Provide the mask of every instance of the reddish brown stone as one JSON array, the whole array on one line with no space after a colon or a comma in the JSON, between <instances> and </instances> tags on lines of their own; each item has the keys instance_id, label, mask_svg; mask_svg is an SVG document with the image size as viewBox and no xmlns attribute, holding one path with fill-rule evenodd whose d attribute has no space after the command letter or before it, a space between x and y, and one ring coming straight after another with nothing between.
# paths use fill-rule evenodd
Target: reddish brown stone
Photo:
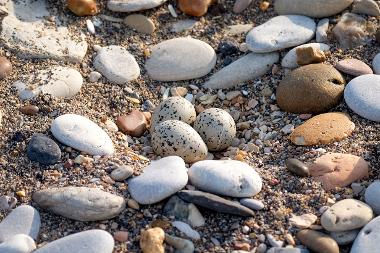
<instances>
[{"instance_id":1,"label":"reddish brown stone","mask_svg":"<svg viewBox=\"0 0 380 253\"><path fill-rule=\"evenodd\" d=\"M19 109L23 114L30 115L35 115L39 112L39 108L37 106L31 105L28 105L24 106Z\"/></svg>"},{"instance_id":2,"label":"reddish brown stone","mask_svg":"<svg viewBox=\"0 0 380 253\"><path fill-rule=\"evenodd\" d=\"M133 110L131 113L125 116L119 116L117 119L116 123L120 130L125 133L134 137L139 137L143 135L147 128L147 121L145 115L141 111L137 110Z\"/></svg>"},{"instance_id":3,"label":"reddish brown stone","mask_svg":"<svg viewBox=\"0 0 380 253\"><path fill-rule=\"evenodd\" d=\"M6 57L0 56L0 79L3 79L10 75L12 71L12 65L11 63Z\"/></svg>"}]
</instances>

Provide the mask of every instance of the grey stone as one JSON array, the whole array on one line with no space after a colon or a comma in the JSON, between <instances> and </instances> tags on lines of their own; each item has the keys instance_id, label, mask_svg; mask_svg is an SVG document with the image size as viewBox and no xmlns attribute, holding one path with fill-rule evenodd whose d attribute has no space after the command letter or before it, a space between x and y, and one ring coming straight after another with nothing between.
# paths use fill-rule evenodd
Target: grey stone
<instances>
[{"instance_id":1,"label":"grey stone","mask_svg":"<svg viewBox=\"0 0 380 253\"><path fill-rule=\"evenodd\" d=\"M168 217L172 216L176 217L175 218L190 224L193 227L197 227L202 226L206 223L203 217L196 206L195 205L191 203L187 203L181 199L177 196L172 196L169 200L164 207L164 215Z\"/></svg>"},{"instance_id":2,"label":"grey stone","mask_svg":"<svg viewBox=\"0 0 380 253\"><path fill-rule=\"evenodd\" d=\"M353 78L347 85L344 91L344 99L348 106L352 110L359 115L367 119L378 122L380 121L380 75L368 74Z\"/></svg>"},{"instance_id":3,"label":"grey stone","mask_svg":"<svg viewBox=\"0 0 380 253\"><path fill-rule=\"evenodd\" d=\"M51 131L54 137L59 141L64 144L79 150L87 153L91 155L112 155L114 152L114 147L112 141L106 132L102 129L95 123L89 119L85 117L79 115L73 114L64 114L64 115L57 117L53 122L51 126Z\"/></svg>"},{"instance_id":4,"label":"grey stone","mask_svg":"<svg viewBox=\"0 0 380 253\"><path fill-rule=\"evenodd\" d=\"M2 21L1 39L4 45L17 53L19 57L26 58L49 58L74 62L81 62L85 55L87 50L87 45L84 34L80 34L75 36L64 26L57 26L47 22L45 18L53 15L47 9L46 1L42 0L25 0L15 1L7 0L5 1L9 14ZM57 23L61 22L56 19Z\"/></svg>"},{"instance_id":5,"label":"grey stone","mask_svg":"<svg viewBox=\"0 0 380 253\"><path fill-rule=\"evenodd\" d=\"M179 20L172 24L170 28L170 31L175 33L179 33L192 29L198 22L198 21L190 19L185 19L187 20Z\"/></svg>"},{"instance_id":6,"label":"grey stone","mask_svg":"<svg viewBox=\"0 0 380 253\"><path fill-rule=\"evenodd\" d=\"M188 224L181 221L174 221L173 220L172 225L187 236L194 240L199 240L201 238L199 233L193 229Z\"/></svg>"},{"instance_id":7,"label":"grey stone","mask_svg":"<svg viewBox=\"0 0 380 253\"><path fill-rule=\"evenodd\" d=\"M124 198L101 190L96 188L78 187L64 187L60 188L54 188L37 191L33 195L33 200L41 207L59 215L72 219L80 221L93 221L110 219L116 216L124 210L126 203Z\"/></svg>"},{"instance_id":8,"label":"grey stone","mask_svg":"<svg viewBox=\"0 0 380 253\"><path fill-rule=\"evenodd\" d=\"M38 236L41 224L40 216L37 210L30 206L26 205L21 205L12 211L0 224L0 243L6 241L12 237L18 234L23 234L27 235L36 240Z\"/></svg>"},{"instance_id":9,"label":"grey stone","mask_svg":"<svg viewBox=\"0 0 380 253\"><path fill-rule=\"evenodd\" d=\"M329 24L329 19L327 18L323 18L325 19L322 19L318 22L316 32L316 42L320 43L322 42L326 42L328 39L327 30L328 32Z\"/></svg>"},{"instance_id":10,"label":"grey stone","mask_svg":"<svg viewBox=\"0 0 380 253\"><path fill-rule=\"evenodd\" d=\"M119 166L111 172L111 178L116 181L122 181L128 178L133 175L134 171L132 167L128 165L121 165L123 166Z\"/></svg>"},{"instance_id":11,"label":"grey stone","mask_svg":"<svg viewBox=\"0 0 380 253\"><path fill-rule=\"evenodd\" d=\"M183 188L187 183L188 177L184 161L179 156L170 156L153 162L145 168L140 176L133 178L128 181L128 189L133 198L134 199L141 204L154 204L174 194Z\"/></svg>"},{"instance_id":12,"label":"grey stone","mask_svg":"<svg viewBox=\"0 0 380 253\"><path fill-rule=\"evenodd\" d=\"M144 10L154 8L161 5L162 4L168 0L108 0L108 2L107 6L109 10L117 12L132 12Z\"/></svg>"},{"instance_id":13,"label":"grey stone","mask_svg":"<svg viewBox=\"0 0 380 253\"><path fill-rule=\"evenodd\" d=\"M356 229L357 230L353 230L338 232L331 232L330 235L338 244L339 245L345 245L349 244L353 242L357 236L360 230Z\"/></svg>"},{"instance_id":14,"label":"grey stone","mask_svg":"<svg viewBox=\"0 0 380 253\"><path fill-rule=\"evenodd\" d=\"M205 88L218 89L232 88L238 85L247 81L256 79L267 73L272 67L274 63L278 62L279 58L278 53L272 52L274 53L262 54L251 53L239 59L225 67L220 70L213 75L211 77L204 85Z\"/></svg>"},{"instance_id":15,"label":"grey stone","mask_svg":"<svg viewBox=\"0 0 380 253\"><path fill-rule=\"evenodd\" d=\"M27 150L27 154L29 159L33 161L36 161L42 164L47 165L54 164L58 162L61 157L61 151L59 147L53 140L46 136L42 134L34 134L31 139L28 145Z\"/></svg>"},{"instance_id":16,"label":"grey stone","mask_svg":"<svg viewBox=\"0 0 380 253\"><path fill-rule=\"evenodd\" d=\"M254 212L252 210L237 203L220 197L216 195L200 191L183 190L178 193L179 197L188 202L194 203L196 205L202 206L202 207L210 209L217 212L226 213L242 216L254 216Z\"/></svg>"},{"instance_id":17,"label":"grey stone","mask_svg":"<svg viewBox=\"0 0 380 253\"><path fill-rule=\"evenodd\" d=\"M65 253L112 253L114 248L114 240L112 236L108 232L101 230L90 230L70 235L49 243L32 253L52 253L54 252Z\"/></svg>"},{"instance_id":18,"label":"grey stone","mask_svg":"<svg viewBox=\"0 0 380 253\"><path fill-rule=\"evenodd\" d=\"M379 215L380 213L380 182L378 181L371 183L368 187L365 192L365 201L373 210L376 215Z\"/></svg>"},{"instance_id":19,"label":"grey stone","mask_svg":"<svg viewBox=\"0 0 380 253\"><path fill-rule=\"evenodd\" d=\"M283 49L300 45L305 43L313 38L316 29L316 25L313 19L304 16L294 15L288 15L286 16L278 16L271 19L263 24L253 28L248 34L246 38L246 42L250 51L257 53L264 53L282 50Z\"/></svg>"},{"instance_id":20,"label":"grey stone","mask_svg":"<svg viewBox=\"0 0 380 253\"><path fill-rule=\"evenodd\" d=\"M124 84L130 81L134 80L138 78L140 74L140 69L133 55L130 54L125 48L118 46L113 45L111 46L105 47L100 50L94 60L93 64L96 69L101 73L110 81L117 84Z\"/></svg>"},{"instance_id":21,"label":"grey stone","mask_svg":"<svg viewBox=\"0 0 380 253\"><path fill-rule=\"evenodd\" d=\"M236 24L238 25L233 25L228 27L227 33L232 36L237 35L248 33L254 26L253 24Z\"/></svg>"},{"instance_id":22,"label":"grey stone","mask_svg":"<svg viewBox=\"0 0 380 253\"><path fill-rule=\"evenodd\" d=\"M0 244L0 252L5 253L29 253L36 249L36 247L35 243L33 239L27 235L21 234L17 234L8 239L4 242Z\"/></svg>"},{"instance_id":23,"label":"grey stone","mask_svg":"<svg viewBox=\"0 0 380 253\"><path fill-rule=\"evenodd\" d=\"M296 51L298 48L302 48L311 47L318 49L322 51L328 51L330 48L330 46L326 44L320 43L310 43L302 45L301 45L294 48L289 51L284 57L281 62L281 65L286 68L296 68L300 66L297 63L297 56Z\"/></svg>"},{"instance_id":24,"label":"grey stone","mask_svg":"<svg viewBox=\"0 0 380 253\"><path fill-rule=\"evenodd\" d=\"M376 253L379 251L380 229L380 216L378 216L367 224L364 228L362 228L355 240L351 248L351 249L350 253Z\"/></svg>"},{"instance_id":25,"label":"grey stone","mask_svg":"<svg viewBox=\"0 0 380 253\"><path fill-rule=\"evenodd\" d=\"M376 74L380 75L380 53L378 53L374 58L372 64L375 75Z\"/></svg>"},{"instance_id":26,"label":"grey stone","mask_svg":"<svg viewBox=\"0 0 380 253\"><path fill-rule=\"evenodd\" d=\"M214 50L211 46L204 42L193 38L175 38L160 43L152 47L151 51L152 51L151 57L146 62L145 67L149 75L153 80L162 81L176 81L193 79L205 76L213 69L216 63L216 55Z\"/></svg>"},{"instance_id":27,"label":"grey stone","mask_svg":"<svg viewBox=\"0 0 380 253\"><path fill-rule=\"evenodd\" d=\"M264 203L262 201L253 199L245 198L240 200L240 204L249 208L256 211L262 210L264 207Z\"/></svg>"},{"instance_id":28,"label":"grey stone","mask_svg":"<svg viewBox=\"0 0 380 253\"><path fill-rule=\"evenodd\" d=\"M177 237L171 236L167 234L165 234L165 242L170 245L172 246L177 250L174 252L179 253L193 253L195 248L193 243L189 240L187 240Z\"/></svg>"}]
</instances>

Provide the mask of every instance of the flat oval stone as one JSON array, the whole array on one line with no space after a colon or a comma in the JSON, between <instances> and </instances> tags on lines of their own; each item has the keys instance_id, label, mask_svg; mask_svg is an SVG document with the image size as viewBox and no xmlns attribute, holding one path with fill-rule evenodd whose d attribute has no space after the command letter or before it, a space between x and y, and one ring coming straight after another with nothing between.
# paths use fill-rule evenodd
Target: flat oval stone
<instances>
[{"instance_id":1,"label":"flat oval stone","mask_svg":"<svg viewBox=\"0 0 380 253\"><path fill-rule=\"evenodd\" d=\"M225 67L220 70L211 76L210 78L204 85L205 88L217 89L221 89L232 88L241 83L258 78L262 76L272 69L273 65L279 60L279 54L276 52L271 52L273 53L261 54L251 53L245 56L244 56Z\"/></svg>"},{"instance_id":2,"label":"flat oval stone","mask_svg":"<svg viewBox=\"0 0 380 253\"><path fill-rule=\"evenodd\" d=\"M112 141L105 131L100 128L97 124L85 117L79 115L73 114L66 114L56 118L53 122L51 126L51 131L53 135L57 140L66 145L87 153L91 155L112 155L114 152L114 147Z\"/></svg>"},{"instance_id":3,"label":"flat oval stone","mask_svg":"<svg viewBox=\"0 0 380 253\"><path fill-rule=\"evenodd\" d=\"M34 134L31 139L28 145L27 150L27 154L29 159L33 161L36 161L40 163L45 165L49 165L57 163L61 157L61 151L58 145L53 140L46 136L42 134Z\"/></svg>"},{"instance_id":4,"label":"flat oval stone","mask_svg":"<svg viewBox=\"0 0 380 253\"><path fill-rule=\"evenodd\" d=\"M138 32L148 34L152 34L155 30L155 26L152 20L143 15L139 14L133 14L128 16L124 19L124 23L128 26L134 29Z\"/></svg>"},{"instance_id":5,"label":"flat oval stone","mask_svg":"<svg viewBox=\"0 0 380 253\"><path fill-rule=\"evenodd\" d=\"M322 183L323 188L328 191L333 189L337 187L344 187L349 185L354 182L363 178L367 177L369 172L369 164L361 157L349 154L333 153L328 153L316 159L309 167L311 175L318 181Z\"/></svg>"},{"instance_id":6,"label":"flat oval stone","mask_svg":"<svg viewBox=\"0 0 380 253\"><path fill-rule=\"evenodd\" d=\"M310 18L304 16L294 15L289 15L285 16L278 16L271 19L265 23L252 29L248 34L246 38L246 42L250 51L257 53L263 53L277 51L287 48L303 44L313 38L316 28L315 22Z\"/></svg>"},{"instance_id":7,"label":"flat oval stone","mask_svg":"<svg viewBox=\"0 0 380 253\"><path fill-rule=\"evenodd\" d=\"M338 232L331 232L330 235L338 244L339 245L346 245L352 243L355 239L360 231L359 229L355 229L355 230L346 231Z\"/></svg>"},{"instance_id":8,"label":"flat oval stone","mask_svg":"<svg viewBox=\"0 0 380 253\"><path fill-rule=\"evenodd\" d=\"M49 94L55 97L62 98L70 98L74 96L79 92L81 88L83 83L83 79L81 74L76 70L71 68L58 66L46 70L42 70L28 76L25 76L21 79L24 81L17 81L13 84L18 91L19 95L22 100L26 100L31 99L41 93ZM37 82L39 85L35 88L29 88L28 86L32 84L34 85Z\"/></svg>"},{"instance_id":9,"label":"flat oval stone","mask_svg":"<svg viewBox=\"0 0 380 253\"><path fill-rule=\"evenodd\" d=\"M235 122L231 115L223 109L215 108L211 108L205 110L198 115L194 123L193 128L197 131L204 141L210 151L220 151L228 148L231 144L236 135L236 127Z\"/></svg>"},{"instance_id":10,"label":"flat oval stone","mask_svg":"<svg viewBox=\"0 0 380 253\"><path fill-rule=\"evenodd\" d=\"M114 248L114 240L112 236L108 232L101 230L90 230L70 235L49 243L32 253L50 253L54 252L65 253L90 253L112 253Z\"/></svg>"},{"instance_id":11,"label":"flat oval stone","mask_svg":"<svg viewBox=\"0 0 380 253\"><path fill-rule=\"evenodd\" d=\"M363 75L355 78L348 83L344 92L344 98L349 108L362 117L373 121L380 122L380 76L378 75L368 74L370 75Z\"/></svg>"},{"instance_id":12,"label":"flat oval stone","mask_svg":"<svg viewBox=\"0 0 380 253\"><path fill-rule=\"evenodd\" d=\"M112 45L107 47L103 47L98 53L94 60L93 64L96 69L101 73L110 81L117 84L124 84L130 81L134 80L138 78L140 74L140 68L133 55L131 54L123 47Z\"/></svg>"},{"instance_id":13,"label":"flat oval stone","mask_svg":"<svg viewBox=\"0 0 380 253\"><path fill-rule=\"evenodd\" d=\"M305 229L303 230L302 230L297 233L297 237L301 242L304 245L308 248L316 252L317 253L339 253L339 247L335 241L330 237L323 233L312 230Z\"/></svg>"},{"instance_id":14,"label":"flat oval stone","mask_svg":"<svg viewBox=\"0 0 380 253\"><path fill-rule=\"evenodd\" d=\"M332 16L341 12L352 4L353 0L276 0L274 7L275 7L275 11L281 15L294 14L303 15L316 18L327 17Z\"/></svg>"},{"instance_id":15,"label":"flat oval stone","mask_svg":"<svg viewBox=\"0 0 380 253\"><path fill-rule=\"evenodd\" d=\"M32 207L28 205L21 205L12 211L5 219L1 221L0 226L0 243L6 241L16 235L21 234L27 235L36 240L38 236L41 224L40 216L37 210Z\"/></svg>"},{"instance_id":16,"label":"flat oval stone","mask_svg":"<svg viewBox=\"0 0 380 253\"><path fill-rule=\"evenodd\" d=\"M350 75L357 76L368 74L373 74L373 72L371 68L368 65L361 61L356 59L346 59L339 61L335 66L338 70Z\"/></svg>"},{"instance_id":17,"label":"flat oval stone","mask_svg":"<svg viewBox=\"0 0 380 253\"><path fill-rule=\"evenodd\" d=\"M29 253L36 249L36 245L33 239L27 235L21 234L17 234L0 244L0 252L7 253Z\"/></svg>"},{"instance_id":18,"label":"flat oval stone","mask_svg":"<svg viewBox=\"0 0 380 253\"><path fill-rule=\"evenodd\" d=\"M278 86L276 96L279 107L286 112L297 113L318 113L325 112L339 104L343 96L345 81L341 74L336 69L329 65L323 64L311 64L299 68L293 71L282 80Z\"/></svg>"},{"instance_id":19,"label":"flat oval stone","mask_svg":"<svg viewBox=\"0 0 380 253\"><path fill-rule=\"evenodd\" d=\"M183 188L188 183L188 176L183 159L177 156L169 156L153 162L145 168L140 176L133 178L128 181L128 190L133 198L134 199L141 204L154 204L174 194Z\"/></svg>"},{"instance_id":20,"label":"flat oval stone","mask_svg":"<svg viewBox=\"0 0 380 253\"><path fill-rule=\"evenodd\" d=\"M282 67L286 68L290 68L293 69L299 67L299 66L297 63L297 55L296 53L297 49L301 48L305 48L310 47L321 50L322 51L328 51L330 48L330 46L326 44L322 43L310 43L302 45L301 45L294 48L289 51L283 58L281 62Z\"/></svg>"},{"instance_id":21,"label":"flat oval stone","mask_svg":"<svg viewBox=\"0 0 380 253\"><path fill-rule=\"evenodd\" d=\"M157 125L154 129L151 142L154 152L162 157L175 155L182 157L186 163L193 163L202 160L206 159L208 150L206 145L202 139L196 131L189 125L181 121L175 120L167 120Z\"/></svg>"},{"instance_id":22,"label":"flat oval stone","mask_svg":"<svg viewBox=\"0 0 380 253\"><path fill-rule=\"evenodd\" d=\"M97 188L79 187L65 187L61 188L52 188L38 191L33 194L33 200L40 206L45 209L68 218L80 221L93 221L110 219L121 213L125 208L126 204L124 198L101 190Z\"/></svg>"},{"instance_id":23,"label":"flat oval stone","mask_svg":"<svg viewBox=\"0 0 380 253\"><path fill-rule=\"evenodd\" d=\"M205 76L213 69L216 63L216 55L214 50L211 46L204 42L193 38L175 38L160 43L152 47L152 55L146 62L145 67L149 75L153 80L162 81L176 81L193 79Z\"/></svg>"},{"instance_id":24,"label":"flat oval stone","mask_svg":"<svg viewBox=\"0 0 380 253\"><path fill-rule=\"evenodd\" d=\"M170 97L161 102L155 109L152 115L151 125L151 131L153 131L155 126L164 121L169 120L179 120L184 122L188 124L192 124L196 118L196 112L194 106L186 99L179 96L173 96L175 97Z\"/></svg>"},{"instance_id":25,"label":"flat oval stone","mask_svg":"<svg viewBox=\"0 0 380 253\"><path fill-rule=\"evenodd\" d=\"M380 182L378 181L371 183L368 187L365 192L365 201L373 210L376 215L380 214L380 197L379 199L380 193Z\"/></svg>"},{"instance_id":26,"label":"flat oval stone","mask_svg":"<svg viewBox=\"0 0 380 253\"><path fill-rule=\"evenodd\" d=\"M117 12L132 12L144 10L154 8L161 5L162 4L168 0L108 0L107 6L109 10Z\"/></svg>"},{"instance_id":27,"label":"flat oval stone","mask_svg":"<svg viewBox=\"0 0 380 253\"><path fill-rule=\"evenodd\" d=\"M339 141L351 135L355 128L355 124L351 121L349 116L343 113L333 112L335 113L327 113L315 116L296 128L295 129L290 136L292 142L297 145L304 146L308 146L324 144L329 144L334 142Z\"/></svg>"},{"instance_id":28,"label":"flat oval stone","mask_svg":"<svg viewBox=\"0 0 380 253\"><path fill-rule=\"evenodd\" d=\"M351 249L350 253L374 253L378 252L379 248L380 232L380 216L379 216L369 222L364 228L362 228L355 240L351 248Z\"/></svg>"},{"instance_id":29,"label":"flat oval stone","mask_svg":"<svg viewBox=\"0 0 380 253\"><path fill-rule=\"evenodd\" d=\"M363 202L353 199L345 199L336 203L324 212L321 218L321 224L327 231L331 231L335 232L340 231L346 231L355 229L360 228L366 225L373 217L373 212L371 208Z\"/></svg>"},{"instance_id":30,"label":"flat oval stone","mask_svg":"<svg viewBox=\"0 0 380 253\"><path fill-rule=\"evenodd\" d=\"M287 159L285 163L288 170L293 173L299 176L304 177L308 177L310 174L309 169L306 164L297 159L291 158L292 159Z\"/></svg>"},{"instance_id":31,"label":"flat oval stone","mask_svg":"<svg viewBox=\"0 0 380 253\"><path fill-rule=\"evenodd\" d=\"M254 168L243 162L232 160L207 160L195 163L190 167L188 172L190 181L195 187L203 191L209 192L211 193L234 197L252 197L261 191L262 185L262 181L259 175Z\"/></svg>"}]
</instances>

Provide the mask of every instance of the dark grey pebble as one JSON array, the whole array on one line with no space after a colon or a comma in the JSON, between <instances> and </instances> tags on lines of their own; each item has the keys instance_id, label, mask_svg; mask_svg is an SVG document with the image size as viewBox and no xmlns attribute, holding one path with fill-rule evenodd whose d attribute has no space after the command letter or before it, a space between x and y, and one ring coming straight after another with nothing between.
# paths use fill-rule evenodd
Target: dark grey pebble
<instances>
[{"instance_id":1,"label":"dark grey pebble","mask_svg":"<svg viewBox=\"0 0 380 253\"><path fill-rule=\"evenodd\" d=\"M31 139L28 145L27 150L27 155L30 160L38 162L45 165L49 165L57 163L60 160L61 156L61 151L58 145L53 140L46 136L42 134L34 134Z\"/></svg>"}]
</instances>

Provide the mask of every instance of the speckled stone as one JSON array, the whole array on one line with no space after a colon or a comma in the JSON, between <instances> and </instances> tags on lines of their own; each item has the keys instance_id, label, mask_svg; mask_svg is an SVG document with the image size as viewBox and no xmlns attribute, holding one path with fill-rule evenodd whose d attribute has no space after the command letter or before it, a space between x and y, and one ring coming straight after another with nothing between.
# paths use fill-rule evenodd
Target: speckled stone
<instances>
[{"instance_id":1,"label":"speckled stone","mask_svg":"<svg viewBox=\"0 0 380 253\"><path fill-rule=\"evenodd\" d=\"M345 199L336 203L324 212L321 218L321 226L328 231L338 232L351 230L363 227L373 218L373 212L371 208L363 202L353 199Z\"/></svg>"},{"instance_id":2,"label":"speckled stone","mask_svg":"<svg viewBox=\"0 0 380 253\"><path fill-rule=\"evenodd\" d=\"M234 197L252 197L261 191L262 185L262 181L259 175L254 168L243 162L232 160L207 160L195 163L190 167L188 172L190 183L198 189L211 193Z\"/></svg>"},{"instance_id":3,"label":"speckled stone","mask_svg":"<svg viewBox=\"0 0 380 253\"><path fill-rule=\"evenodd\" d=\"M335 66L338 70L350 75L357 76L368 74L373 74L373 72L371 68L368 65L361 61L357 59L346 59L339 61Z\"/></svg>"},{"instance_id":4,"label":"speckled stone","mask_svg":"<svg viewBox=\"0 0 380 253\"><path fill-rule=\"evenodd\" d=\"M288 15L286 16L278 16L271 19L263 24L253 28L247 35L246 40L249 50L256 53L262 53L278 51L283 49L300 45L312 39L316 29L316 25L313 19L304 16L294 15Z\"/></svg>"},{"instance_id":5,"label":"speckled stone","mask_svg":"<svg viewBox=\"0 0 380 253\"><path fill-rule=\"evenodd\" d=\"M174 194L183 188L188 183L188 177L184 161L179 156L169 156L153 162L143 170L143 172L140 176L132 178L128 182L128 190L133 198L140 204L154 204Z\"/></svg>"},{"instance_id":6,"label":"speckled stone","mask_svg":"<svg viewBox=\"0 0 380 253\"><path fill-rule=\"evenodd\" d=\"M168 156L176 155L182 157L186 163L193 163L202 160L206 159L208 150L206 145L202 139L196 131L189 125L181 121L175 120L169 120L156 125L152 134L152 146L155 153L163 157Z\"/></svg>"},{"instance_id":7,"label":"speckled stone","mask_svg":"<svg viewBox=\"0 0 380 253\"><path fill-rule=\"evenodd\" d=\"M327 17L332 16L341 12L345 9L350 6L353 0L276 0L274 5L275 11L281 15L294 14L303 15L316 18Z\"/></svg>"},{"instance_id":8,"label":"speckled stone","mask_svg":"<svg viewBox=\"0 0 380 253\"><path fill-rule=\"evenodd\" d=\"M339 253L339 247L335 241L330 237L323 233L312 230L305 229L303 230L302 230L297 233L297 237L301 242L303 245L317 253Z\"/></svg>"},{"instance_id":9,"label":"speckled stone","mask_svg":"<svg viewBox=\"0 0 380 253\"><path fill-rule=\"evenodd\" d=\"M297 49L301 48L305 48L310 47L318 49L322 51L328 51L330 48L330 46L326 44L322 43L308 43L296 47L290 50L283 58L281 62L281 65L285 68L289 68L293 69L299 67L299 66L297 63L297 55L296 53Z\"/></svg>"},{"instance_id":10,"label":"speckled stone","mask_svg":"<svg viewBox=\"0 0 380 253\"><path fill-rule=\"evenodd\" d=\"M211 108L205 110L198 115L194 123L193 128L197 131L204 141L210 151L220 151L228 148L231 144L236 135L236 126L234 120L230 114L223 109L215 108Z\"/></svg>"},{"instance_id":11,"label":"speckled stone","mask_svg":"<svg viewBox=\"0 0 380 253\"><path fill-rule=\"evenodd\" d=\"M378 216L367 224L364 228L362 228L360 232L356 238L351 248L351 249L350 253L376 253L379 251L380 231L380 216Z\"/></svg>"},{"instance_id":12,"label":"speckled stone","mask_svg":"<svg viewBox=\"0 0 380 253\"><path fill-rule=\"evenodd\" d=\"M335 113L327 113L316 116L308 120L300 126L296 127L290 136L292 142L297 145L304 146L308 146L324 144L329 144L334 142L339 141L351 135L355 128L355 124L351 121L349 116L343 113L333 112Z\"/></svg>"},{"instance_id":13,"label":"speckled stone","mask_svg":"<svg viewBox=\"0 0 380 253\"><path fill-rule=\"evenodd\" d=\"M186 99L179 96L170 97L161 102L155 109L152 115L151 126L151 132L156 125L167 120L179 120L184 122L188 124L192 124L196 118L196 112L194 106Z\"/></svg>"},{"instance_id":14,"label":"speckled stone","mask_svg":"<svg viewBox=\"0 0 380 253\"><path fill-rule=\"evenodd\" d=\"M279 107L286 112L297 113L318 113L325 112L337 105L342 100L345 85L345 81L342 75L334 68L325 64L311 64L299 68L293 71L282 80L278 86L276 96Z\"/></svg>"},{"instance_id":15,"label":"speckled stone","mask_svg":"<svg viewBox=\"0 0 380 253\"><path fill-rule=\"evenodd\" d=\"M109 10L117 12L133 12L138 11L145 10L157 7L167 1L168 0L108 0L107 6Z\"/></svg>"},{"instance_id":16,"label":"speckled stone","mask_svg":"<svg viewBox=\"0 0 380 253\"><path fill-rule=\"evenodd\" d=\"M345 101L349 108L362 117L373 121L380 122L380 76L378 75L368 74L370 75L363 75L355 78L349 82L344 92L344 97Z\"/></svg>"}]
</instances>

